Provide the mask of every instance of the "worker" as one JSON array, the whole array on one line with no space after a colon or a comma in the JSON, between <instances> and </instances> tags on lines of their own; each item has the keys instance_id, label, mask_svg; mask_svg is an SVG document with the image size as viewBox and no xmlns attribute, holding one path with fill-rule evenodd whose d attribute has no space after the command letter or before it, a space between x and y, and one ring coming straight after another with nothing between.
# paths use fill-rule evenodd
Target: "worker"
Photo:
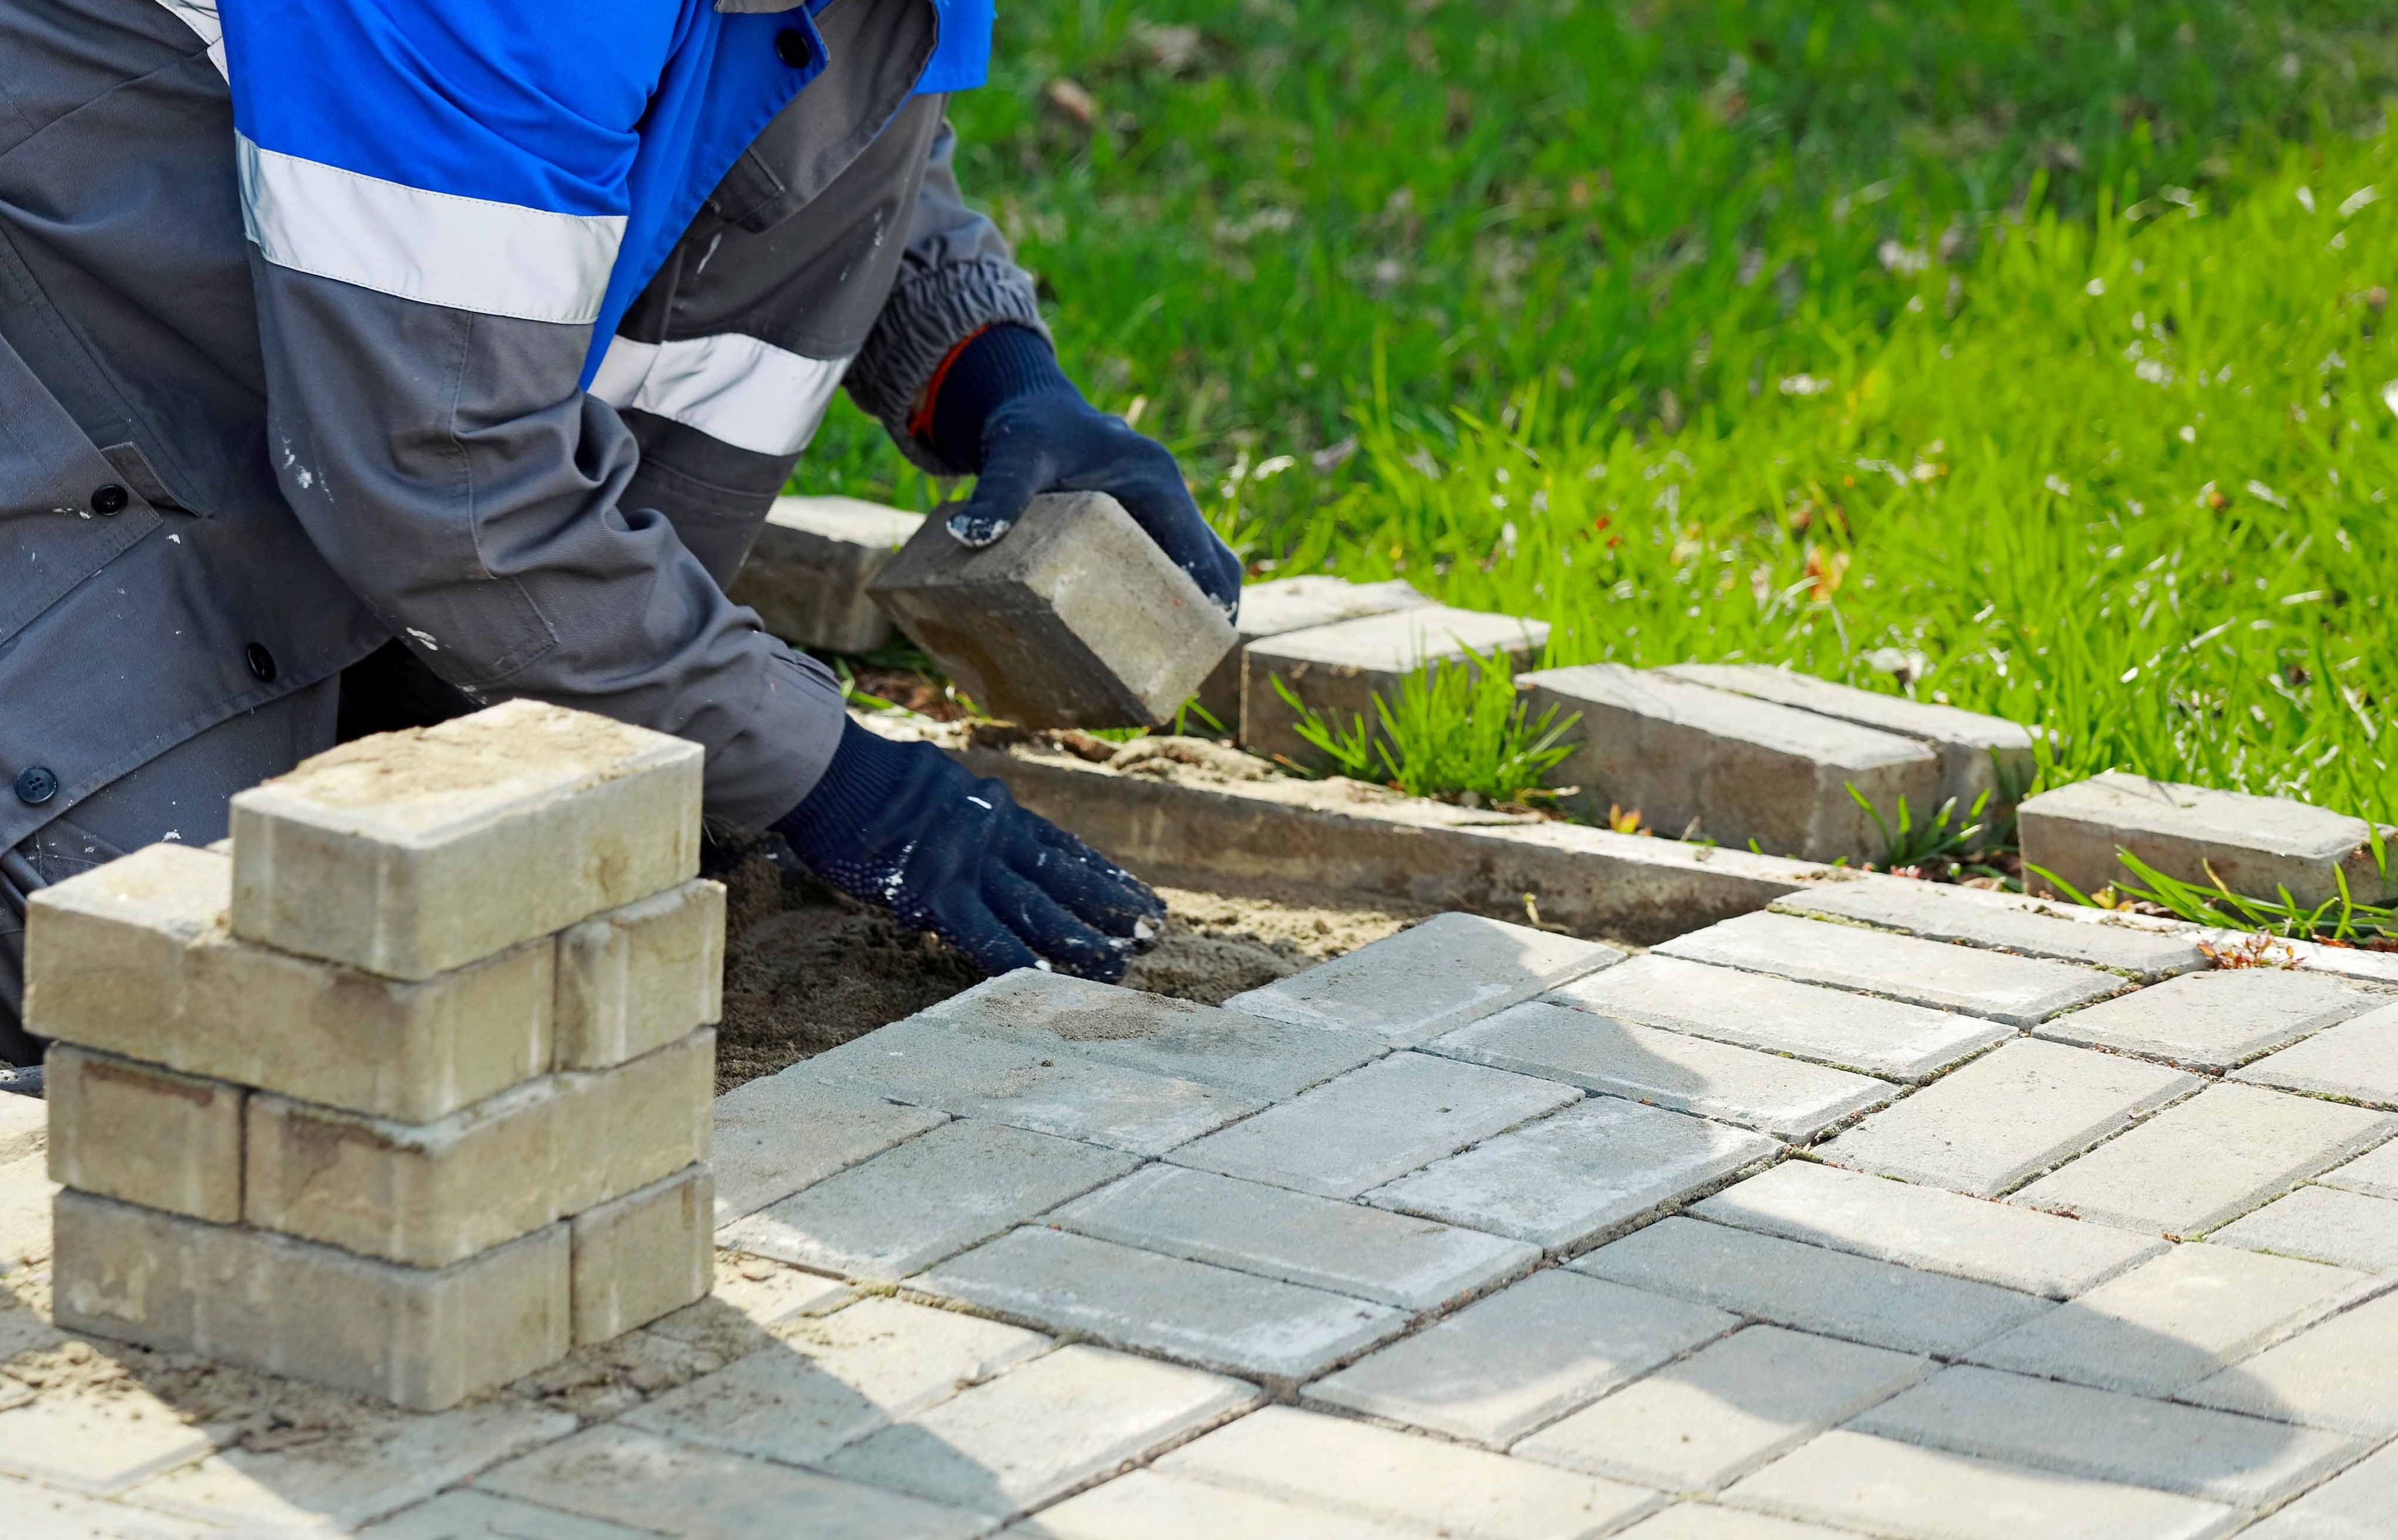
<instances>
[{"instance_id":1,"label":"worker","mask_svg":"<svg viewBox=\"0 0 2398 1540\"><path fill-rule=\"evenodd\" d=\"M1040 491L1105 490L1229 613L1238 602L1239 564L1203 520L1168 451L1088 404L1058 367L1029 278L994 226L962 199L943 101L985 77L991 0L0 0L0 1062L32 1064L42 1046L21 1021L22 918L33 892L142 844L220 839L230 795L357 732L522 696L601 713L701 743L712 831L779 831L818 876L949 940L988 972L1037 965L1112 979L1163 915L1149 888L926 745L894 745L855 726L825 666L777 642L724 592L839 385L925 469L979 480L947 528L969 547L997 541Z\"/></svg>"}]
</instances>

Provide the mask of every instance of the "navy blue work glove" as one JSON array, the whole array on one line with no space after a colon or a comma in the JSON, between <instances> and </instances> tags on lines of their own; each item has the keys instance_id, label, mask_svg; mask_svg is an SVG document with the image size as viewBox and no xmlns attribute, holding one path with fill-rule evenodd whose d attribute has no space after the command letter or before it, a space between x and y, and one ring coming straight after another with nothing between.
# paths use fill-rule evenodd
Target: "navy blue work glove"
<instances>
[{"instance_id":1,"label":"navy blue work glove","mask_svg":"<svg viewBox=\"0 0 2398 1540\"><path fill-rule=\"evenodd\" d=\"M975 492L948 520L949 533L970 548L989 546L1005 534L1037 493L1058 491L1099 491L1114 496L1155 544L1230 615L1236 613L1242 574L1239 561L1202 518L1169 450L1134 430L1124 419L1097 411L1060 370L1048 342L1028 327L995 324L967 344L950 363L935 392L929 419L933 447L949 462L978 472Z\"/></svg>"},{"instance_id":2,"label":"navy blue work glove","mask_svg":"<svg viewBox=\"0 0 2398 1540\"><path fill-rule=\"evenodd\" d=\"M1036 966L1112 983L1162 927L1166 908L1152 890L1072 836L1015 804L1002 781L975 778L931 743L893 743L848 721L840 745L815 789L775 827L815 875L854 898L890 910L904 925L938 935L990 976Z\"/></svg>"}]
</instances>

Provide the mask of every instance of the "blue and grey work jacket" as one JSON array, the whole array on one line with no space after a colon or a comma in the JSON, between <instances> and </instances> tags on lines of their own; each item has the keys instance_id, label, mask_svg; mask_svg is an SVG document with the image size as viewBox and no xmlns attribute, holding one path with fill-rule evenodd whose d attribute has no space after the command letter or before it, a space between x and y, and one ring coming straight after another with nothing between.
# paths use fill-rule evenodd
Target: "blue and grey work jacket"
<instances>
[{"instance_id":1,"label":"blue and grey work jacket","mask_svg":"<svg viewBox=\"0 0 2398 1540\"><path fill-rule=\"evenodd\" d=\"M995 320L1039 326L1031 283L955 187L941 94L979 82L990 47L990 0L0 0L0 789L44 770L38 801L0 791L0 852L85 796L222 721L328 678L394 637L473 699L528 695L603 712L701 742L711 819L753 828L788 812L814 784L839 736L840 691L821 667L776 642L722 592L839 384L925 462L945 470L905 429L910 403L952 344Z\"/></svg>"}]
</instances>

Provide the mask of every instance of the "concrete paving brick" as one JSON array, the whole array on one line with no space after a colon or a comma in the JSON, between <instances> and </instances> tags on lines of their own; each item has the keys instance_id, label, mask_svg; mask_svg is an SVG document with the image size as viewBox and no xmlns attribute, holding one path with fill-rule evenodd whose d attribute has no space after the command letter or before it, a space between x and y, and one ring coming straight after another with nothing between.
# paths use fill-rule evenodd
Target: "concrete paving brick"
<instances>
[{"instance_id":1,"label":"concrete paving brick","mask_svg":"<svg viewBox=\"0 0 2398 1540\"><path fill-rule=\"evenodd\" d=\"M1679 1503L1622 1533L1624 1540L1853 1540L1854 1532L1833 1530L1815 1525L1700 1503Z\"/></svg>"},{"instance_id":2,"label":"concrete paving brick","mask_svg":"<svg viewBox=\"0 0 2398 1540\"><path fill-rule=\"evenodd\" d=\"M618 1420L626 1425L693 1443L795 1465L815 1465L843 1445L925 1410L1050 1348L1049 1338L996 1321L886 1298L870 1298L784 1332L781 1341L626 1412Z\"/></svg>"},{"instance_id":3,"label":"concrete paving brick","mask_svg":"<svg viewBox=\"0 0 2398 1540\"><path fill-rule=\"evenodd\" d=\"M872 653L893 639L893 623L866 591L869 582L923 523L923 516L844 496L783 496L775 498L727 596L755 610L766 630L795 646L852 654Z\"/></svg>"},{"instance_id":4,"label":"concrete paving brick","mask_svg":"<svg viewBox=\"0 0 2398 1540\"><path fill-rule=\"evenodd\" d=\"M2360 901L2378 902L2383 889L2368 844L2370 830L2364 820L2285 799L2250 796L2111 772L2041 793L2024 802L2017 816L2026 868L2037 866L2088 894L2131 876L2116 856L2123 848L2168 877L2211 887L2217 878L2234 892L2268 898L2285 885L2298 904L2312 906L2337 897L2343 870L2351 894Z\"/></svg>"},{"instance_id":5,"label":"concrete paving brick","mask_svg":"<svg viewBox=\"0 0 2398 1540\"><path fill-rule=\"evenodd\" d=\"M1920 1379L1935 1366L1926 1358L1765 1326L1752 1326L1661 1370L1516 1444L1516 1455L1677 1492L1713 1491Z\"/></svg>"},{"instance_id":6,"label":"concrete paving brick","mask_svg":"<svg viewBox=\"0 0 2398 1540\"><path fill-rule=\"evenodd\" d=\"M570 1515L520 1501L470 1490L445 1493L403 1513L360 1531L362 1540L643 1540L658 1532L635 1530L598 1520Z\"/></svg>"},{"instance_id":7,"label":"concrete paving brick","mask_svg":"<svg viewBox=\"0 0 2398 1540\"><path fill-rule=\"evenodd\" d=\"M1919 1269L1946 1273L2052 1298L2069 1299L2168 1250L2168 1242L2108 1227L2083 1224L1946 1192L1804 1161L1786 1161L1696 1204L1691 1211L1700 1218Z\"/></svg>"},{"instance_id":8,"label":"concrete paving brick","mask_svg":"<svg viewBox=\"0 0 2398 1540\"><path fill-rule=\"evenodd\" d=\"M1306 1536L1310 1540L1423 1540L1424 1532L1413 1526L1401 1527L1141 1469L1065 1501L1006 1531L1008 1536L1035 1540L1121 1540L1137 1534L1143 1540L1219 1540L1228 1535Z\"/></svg>"},{"instance_id":9,"label":"concrete paving brick","mask_svg":"<svg viewBox=\"0 0 2398 1540\"><path fill-rule=\"evenodd\" d=\"M1793 1328L1906 1352L1955 1357L2056 1307L2037 1297L1942 1274L1919 1271L1841 1252L1685 1218L1670 1218L1569 1263L1577 1271L1640 1289L1704 1303Z\"/></svg>"},{"instance_id":10,"label":"concrete paving brick","mask_svg":"<svg viewBox=\"0 0 2398 1540\"><path fill-rule=\"evenodd\" d=\"M2235 1070L2230 1078L2301 1092L2316 1094L2385 1109L2398 1109L2398 1004L2376 1008Z\"/></svg>"},{"instance_id":11,"label":"concrete paving brick","mask_svg":"<svg viewBox=\"0 0 2398 1540\"><path fill-rule=\"evenodd\" d=\"M1535 1263L1540 1250L1522 1242L1189 1169L1154 1164L1052 1213L1049 1223L1093 1236L1190 1260L1210 1263L1415 1311L1428 1310Z\"/></svg>"},{"instance_id":12,"label":"concrete paving brick","mask_svg":"<svg viewBox=\"0 0 2398 1540\"><path fill-rule=\"evenodd\" d=\"M0 1472L91 1494L120 1493L146 1478L208 1454L215 1446L207 1429L188 1422L182 1412L134 1379L118 1387L120 1394L50 1395L0 1414Z\"/></svg>"},{"instance_id":13,"label":"concrete paving brick","mask_svg":"<svg viewBox=\"0 0 2398 1540\"><path fill-rule=\"evenodd\" d=\"M2222 1070L2237 1065L2371 1007L2376 999L2328 977L2275 967L2205 972L2177 979L2050 1020L2038 1030L2041 1037L2149 1057L2197 1069Z\"/></svg>"},{"instance_id":14,"label":"concrete paving brick","mask_svg":"<svg viewBox=\"0 0 2398 1540\"><path fill-rule=\"evenodd\" d=\"M994 1123L952 1121L815 1184L723 1229L721 1245L858 1279L888 1282L909 1276L1130 1171L1139 1161L1126 1154Z\"/></svg>"},{"instance_id":15,"label":"concrete paving brick","mask_svg":"<svg viewBox=\"0 0 2398 1540\"><path fill-rule=\"evenodd\" d=\"M1453 911L1226 1002L1230 1008L1301 1026L1348 1026L1370 1032L1398 1045L1415 1045L1619 963L1624 955L1614 948Z\"/></svg>"},{"instance_id":16,"label":"concrete paving brick","mask_svg":"<svg viewBox=\"0 0 2398 1540\"><path fill-rule=\"evenodd\" d=\"M1158 726L1169 721L1235 643L1233 623L1106 493L1086 492L1037 496L1003 541L974 550L950 538L942 520L930 520L883 564L868 590L909 637L939 663L960 691L994 716L1035 727Z\"/></svg>"},{"instance_id":17,"label":"concrete paving brick","mask_svg":"<svg viewBox=\"0 0 2398 1540\"><path fill-rule=\"evenodd\" d=\"M552 1187L562 1214L577 1213L710 1157L716 1035L713 1029L700 1029L641 1057L604 1070L561 1072L557 1077L562 1092Z\"/></svg>"},{"instance_id":18,"label":"concrete paving brick","mask_svg":"<svg viewBox=\"0 0 2398 1540\"><path fill-rule=\"evenodd\" d=\"M1077 1332L1116 1346L1187 1361L1207 1369L1276 1380L1300 1380L1403 1329L1408 1317L1389 1306L1043 1227L1028 1225L944 1263L915 1280L913 1287L1057 1331Z\"/></svg>"},{"instance_id":19,"label":"concrete paving brick","mask_svg":"<svg viewBox=\"0 0 2398 1540\"><path fill-rule=\"evenodd\" d=\"M1750 1165L1778 1155L1781 1147L1769 1137L1614 1097L1595 1097L1367 1193L1363 1200L1373 1205L1514 1236L1553 1250L1569 1250L1680 1202Z\"/></svg>"},{"instance_id":20,"label":"concrete paving brick","mask_svg":"<svg viewBox=\"0 0 2398 1540\"><path fill-rule=\"evenodd\" d=\"M1259 1110L1263 1102L1219 1088L986 1037L922 1016L892 1024L800 1064L807 1078L898 1101L1152 1156Z\"/></svg>"},{"instance_id":21,"label":"concrete paving brick","mask_svg":"<svg viewBox=\"0 0 2398 1540\"><path fill-rule=\"evenodd\" d=\"M1422 1437L1280 1406L1269 1406L1167 1453L1153 1467L1171 1475L1314 1505L1362 1517L1425 1527L1464 1540L1549 1540L1608 1533L1662 1502L1654 1493Z\"/></svg>"},{"instance_id":22,"label":"concrete paving brick","mask_svg":"<svg viewBox=\"0 0 2398 1540\"><path fill-rule=\"evenodd\" d=\"M1235 624L1239 644L1206 678L1194 698L1226 734L1237 734L1241 723L1243 664L1247 645L1261 639L1427 604L1431 601L1402 579L1359 584L1327 575L1312 574L1245 586Z\"/></svg>"},{"instance_id":23,"label":"concrete paving brick","mask_svg":"<svg viewBox=\"0 0 2398 1540\"><path fill-rule=\"evenodd\" d=\"M47 1146L47 1111L44 1099L10 1094L0 1094L0 1166L6 1166L30 1155L42 1154Z\"/></svg>"},{"instance_id":24,"label":"concrete paving brick","mask_svg":"<svg viewBox=\"0 0 2398 1540\"><path fill-rule=\"evenodd\" d=\"M2158 1065L2036 1040L2014 1040L1831 1140L1819 1149L1825 1161L1980 1196L1995 1196L2089 1149L2132 1122L2200 1088L2204 1083L2197 1076Z\"/></svg>"},{"instance_id":25,"label":"concrete paving brick","mask_svg":"<svg viewBox=\"0 0 2398 1540\"><path fill-rule=\"evenodd\" d=\"M52 1248L52 1208L54 1196L61 1189L47 1176L47 1156L34 1154L0 1168L0 1275L49 1259Z\"/></svg>"},{"instance_id":26,"label":"concrete paving brick","mask_svg":"<svg viewBox=\"0 0 2398 1540\"><path fill-rule=\"evenodd\" d=\"M2377 1147L2364 1155L2326 1171L2316 1179L2322 1184L2386 1198L2398 1198L2398 1140Z\"/></svg>"},{"instance_id":27,"label":"concrete paving brick","mask_svg":"<svg viewBox=\"0 0 2398 1540\"><path fill-rule=\"evenodd\" d=\"M1952 1367L1858 1416L1849 1425L1852 1430L2001 1462L2189 1495L2252 1508L2282 1500L2354 1460L2365 1447L2347 1438L2279 1423L1980 1368Z\"/></svg>"},{"instance_id":28,"label":"concrete paving brick","mask_svg":"<svg viewBox=\"0 0 2398 1540\"><path fill-rule=\"evenodd\" d=\"M2203 1234L2276 1196L2314 1174L2398 1132L2398 1117L2240 1085L2217 1084L2019 1191L2013 1201L2105 1223L2176 1236Z\"/></svg>"},{"instance_id":29,"label":"concrete paving brick","mask_svg":"<svg viewBox=\"0 0 2398 1540\"><path fill-rule=\"evenodd\" d=\"M695 1540L754 1540L766 1535L805 1536L809 1540L968 1540L991 1529L994 1516L972 1514L898 1493L614 1425L601 1425L500 1466L478 1479L477 1488L557 1509Z\"/></svg>"},{"instance_id":30,"label":"concrete paving brick","mask_svg":"<svg viewBox=\"0 0 2398 1540\"><path fill-rule=\"evenodd\" d=\"M2030 1026L2061 1011L2105 998L2126 986L2123 979L2096 969L1779 913L1747 914L1676 939L1656 949L1659 953L1873 994L1930 1007L1958 1011L2017 1026Z\"/></svg>"},{"instance_id":31,"label":"concrete paving brick","mask_svg":"<svg viewBox=\"0 0 2398 1540\"><path fill-rule=\"evenodd\" d=\"M2233 1532L2247 1517L2237 1510L2198 1499L2052 1473L2028 1470L1838 1429L1821 1437L1739 1483L1725 1495L1728 1503L1874 1533L1928 1540L2206 1540Z\"/></svg>"},{"instance_id":32,"label":"concrete paving brick","mask_svg":"<svg viewBox=\"0 0 2398 1540\"><path fill-rule=\"evenodd\" d=\"M2398 1272L2398 1201L2317 1185L2307 1185L2241 1218L2207 1237L2213 1242L2372 1272Z\"/></svg>"},{"instance_id":33,"label":"concrete paving brick","mask_svg":"<svg viewBox=\"0 0 2398 1540\"><path fill-rule=\"evenodd\" d=\"M946 1114L810 1080L801 1074L803 1064L753 1079L714 1100L710 1162L717 1173L717 1219L720 1225L742 1217L948 1120Z\"/></svg>"},{"instance_id":34,"label":"concrete paving brick","mask_svg":"<svg viewBox=\"0 0 2398 1540\"><path fill-rule=\"evenodd\" d=\"M423 982L407 983L235 940L227 928L232 868L224 854L162 843L43 889L28 909L28 1020L44 1035L227 1082L411 1122L429 1122L546 1071L551 1059L555 945L546 938Z\"/></svg>"},{"instance_id":35,"label":"concrete paving brick","mask_svg":"<svg viewBox=\"0 0 2398 1540\"><path fill-rule=\"evenodd\" d=\"M1818 861L1879 859L1884 843L1849 790L1852 787L1892 817L1900 798L1927 813L1938 803L1942 771L1937 754L1913 739L1619 664L1595 664L1528 673L1521 682L1531 713L1580 714L1579 745L1556 771L1556 779L1581 790L1565 803L1583 813L1605 813L1610 805L1640 812L1649 825L1666 834L1701 833L1723 844Z\"/></svg>"},{"instance_id":36,"label":"concrete paving brick","mask_svg":"<svg viewBox=\"0 0 2398 1540\"><path fill-rule=\"evenodd\" d=\"M57 1130L48 1146L50 1176L64 1185L221 1223L239 1222L243 1199L243 1109L247 1093L243 1087L59 1044L46 1056L46 1096Z\"/></svg>"},{"instance_id":37,"label":"concrete paving brick","mask_svg":"<svg viewBox=\"0 0 2398 1540\"><path fill-rule=\"evenodd\" d=\"M1174 1163L1338 1198L1349 1197L1581 1098L1579 1091L1555 1083L1407 1051L1380 1060L1247 1120L1169 1153Z\"/></svg>"},{"instance_id":38,"label":"concrete paving brick","mask_svg":"<svg viewBox=\"0 0 2398 1540\"><path fill-rule=\"evenodd\" d=\"M1395 700L1406 679L1433 668L1479 669L1474 656L1499 656L1511 673L1524 667L1547 644L1547 623L1432 603L1263 638L1243 649L1241 742L1254 752L1318 768L1329 762L1295 731L1299 714L1273 686L1279 678L1302 705L1345 734L1362 720L1380 732L1377 698Z\"/></svg>"},{"instance_id":39,"label":"concrete paving brick","mask_svg":"<svg viewBox=\"0 0 2398 1540\"><path fill-rule=\"evenodd\" d=\"M1017 1514L1248 1406L1256 1399L1256 1388L1240 1381L1079 1344L1064 1346L842 1448L823 1461L823 1468L838 1476L979 1511Z\"/></svg>"},{"instance_id":40,"label":"concrete paving brick","mask_svg":"<svg viewBox=\"0 0 2398 1540\"><path fill-rule=\"evenodd\" d=\"M571 1223L573 1330L577 1346L605 1342L691 1304L707 1294L715 1273L710 1241L713 1190L708 1167L698 1165L574 1216Z\"/></svg>"},{"instance_id":41,"label":"concrete paving brick","mask_svg":"<svg viewBox=\"0 0 2398 1540\"><path fill-rule=\"evenodd\" d=\"M1714 1308L1554 1269L1538 1273L1305 1388L1304 1400L1421 1427L1500 1449L1665 1361L1734 1330L1738 1318Z\"/></svg>"},{"instance_id":42,"label":"concrete paving brick","mask_svg":"<svg viewBox=\"0 0 2398 1540\"><path fill-rule=\"evenodd\" d=\"M1970 1352L1974 1362L2025 1373L2154 1397L2173 1396L2262 1346L2310 1316L2334 1307L2368 1281L2361 1274L2208 1244L2185 1244Z\"/></svg>"},{"instance_id":43,"label":"concrete paving brick","mask_svg":"<svg viewBox=\"0 0 2398 1540\"><path fill-rule=\"evenodd\" d=\"M9 1516L11 1540L195 1540L222 1533L213 1528L135 1508L117 1502L74 1493L7 1477L0 1477L0 1511Z\"/></svg>"},{"instance_id":44,"label":"concrete paving brick","mask_svg":"<svg viewBox=\"0 0 2398 1540\"><path fill-rule=\"evenodd\" d=\"M413 733L382 735L336 748L233 798L231 929L236 937L400 979L424 979L655 894L696 875L703 752L698 745L612 720L519 699Z\"/></svg>"},{"instance_id":45,"label":"concrete paving brick","mask_svg":"<svg viewBox=\"0 0 2398 1540\"><path fill-rule=\"evenodd\" d=\"M2398 1292L2385 1293L2327 1318L2251 1358L2226 1368L2180 1394L2180 1399L2380 1439L2398 1433L2398 1379L2389 1370L2398 1359Z\"/></svg>"},{"instance_id":46,"label":"concrete paving brick","mask_svg":"<svg viewBox=\"0 0 2398 1540\"><path fill-rule=\"evenodd\" d=\"M1552 999L1608 1017L1803 1059L1884 1078L1912 1083L1930 1079L1955 1063L2015 1033L2008 1027L1975 1018L1650 953L1556 991Z\"/></svg>"},{"instance_id":47,"label":"concrete paving brick","mask_svg":"<svg viewBox=\"0 0 2398 1540\"><path fill-rule=\"evenodd\" d=\"M561 1069L599 1069L640 1057L720 1018L725 939L725 892L721 883L694 881L567 927L558 937L557 1001L554 1021L554 1063Z\"/></svg>"},{"instance_id":48,"label":"concrete paving brick","mask_svg":"<svg viewBox=\"0 0 2398 1540\"><path fill-rule=\"evenodd\" d=\"M1554 1079L1592 1090L1742 1125L1793 1141L1804 1142L1830 1126L1889 1101L1895 1087L1877 1079L1657 1028L1618 1021L1574 1007L1532 1000L1435 1040L1429 1051L1496 1067Z\"/></svg>"},{"instance_id":49,"label":"concrete paving brick","mask_svg":"<svg viewBox=\"0 0 2398 1540\"><path fill-rule=\"evenodd\" d=\"M1267 1101L1284 1100L1383 1054L1389 1046L1379 1034L1324 1024L1300 1025L1034 969L1024 969L990 980L931 1008L924 1015L983 1035L1006 1039L1053 1054L1058 1052L1217 1087Z\"/></svg>"},{"instance_id":50,"label":"concrete paving brick","mask_svg":"<svg viewBox=\"0 0 2398 1540\"><path fill-rule=\"evenodd\" d=\"M2398 1446L2389 1446L2243 1533L2250 1540L2387 1540L2391 1514L2398 1512Z\"/></svg>"},{"instance_id":51,"label":"concrete paving brick","mask_svg":"<svg viewBox=\"0 0 2398 1540\"><path fill-rule=\"evenodd\" d=\"M558 1359L570 1344L569 1242L564 1225L555 1225L439 1271L409 1268L264 1232L213 1225L66 1190L56 1202L59 1251L54 1269L54 1311L61 1326L383 1397L412 1410L438 1411Z\"/></svg>"},{"instance_id":52,"label":"concrete paving brick","mask_svg":"<svg viewBox=\"0 0 2398 1540\"><path fill-rule=\"evenodd\" d=\"M2210 967L2207 958L2188 936L2120 925L2084 923L2042 913L2025 901L1942 884L1869 875L1849 882L1819 885L1776 900L1772 908L1778 912L1848 920L1923 938L2108 969L2147 982Z\"/></svg>"},{"instance_id":53,"label":"concrete paving brick","mask_svg":"<svg viewBox=\"0 0 2398 1540\"><path fill-rule=\"evenodd\" d=\"M715 1277L708 1308L680 1312L653 1324L653 1332L704 1347L720 1340L720 1331L729 1320L717 1306L739 1316L750 1326L770 1331L800 1317L829 1314L858 1299L861 1291L851 1285L766 1258L720 1251L715 1259Z\"/></svg>"}]
</instances>

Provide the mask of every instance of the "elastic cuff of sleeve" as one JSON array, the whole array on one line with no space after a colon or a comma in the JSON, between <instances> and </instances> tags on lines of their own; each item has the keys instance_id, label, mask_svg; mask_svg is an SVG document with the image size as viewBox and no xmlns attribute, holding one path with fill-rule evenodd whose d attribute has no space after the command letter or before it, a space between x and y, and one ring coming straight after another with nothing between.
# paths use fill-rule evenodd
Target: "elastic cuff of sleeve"
<instances>
[{"instance_id":1,"label":"elastic cuff of sleeve","mask_svg":"<svg viewBox=\"0 0 2398 1540\"><path fill-rule=\"evenodd\" d=\"M1035 395L1060 393L1079 397L1079 392L1058 367L1051 344L1037 331L1004 322L986 329L970 341L950 361L929 405L930 442L943 460L981 469L983 428L992 412L1007 401Z\"/></svg>"},{"instance_id":2,"label":"elastic cuff of sleeve","mask_svg":"<svg viewBox=\"0 0 2398 1540\"><path fill-rule=\"evenodd\" d=\"M847 718L832 755L806 797L774 824L803 861L813 864L829 853L830 842L852 839L895 799L905 779L909 757L909 746L884 738Z\"/></svg>"}]
</instances>

